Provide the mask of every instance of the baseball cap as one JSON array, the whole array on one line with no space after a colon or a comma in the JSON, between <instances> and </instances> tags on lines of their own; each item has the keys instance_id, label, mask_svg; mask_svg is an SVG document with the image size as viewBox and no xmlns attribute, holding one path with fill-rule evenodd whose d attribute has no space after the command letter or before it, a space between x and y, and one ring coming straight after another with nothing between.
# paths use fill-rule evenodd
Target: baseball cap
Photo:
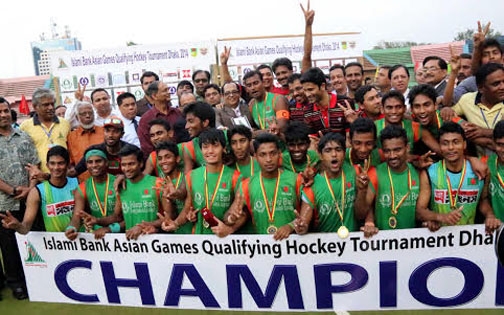
<instances>
[{"instance_id":1,"label":"baseball cap","mask_svg":"<svg viewBox=\"0 0 504 315\"><path fill-rule=\"evenodd\" d=\"M104 120L104 127L113 127L117 128L124 129L124 125L122 120L118 117L116 116L112 116Z\"/></svg>"}]
</instances>

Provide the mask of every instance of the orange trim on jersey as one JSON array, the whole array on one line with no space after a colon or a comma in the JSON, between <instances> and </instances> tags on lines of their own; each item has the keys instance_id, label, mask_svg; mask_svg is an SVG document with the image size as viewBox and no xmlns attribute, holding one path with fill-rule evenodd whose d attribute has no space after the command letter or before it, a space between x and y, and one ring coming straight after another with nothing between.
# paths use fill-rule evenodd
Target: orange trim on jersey
<instances>
[{"instance_id":1,"label":"orange trim on jersey","mask_svg":"<svg viewBox=\"0 0 504 315\"><path fill-rule=\"evenodd\" d=\"M156 186L152 188L156 191L156 196L158 203L158 213L164 215L164 210L162 206L161 197L161 191L163 184L163 179L156 177L155 185Z\"/></svg>"},{"instance_id":2,"label":"orange trim on jersey","mask_svg":"<svg viewBox=\"0 0 504 315\"><path fill-rule=\"evenodd\" d=\"M312 204L313 205L313 209L315 210L316 206L314 193L312 188L310 187L304 187L303 190L304 193L309 200Z\"/></svg>"},{"instance_id":3,"label":"orange trim on jersey","mask_svg":"<svg viewBox=\"0 0 504 315\"><path fill-rule=\"evenodd\" d=\"M155 174L155 176L159 176L157 165L157 155L156 151L154 151L149 155L149 159L151 159L151 163L152 162Z\"/></svg>"},{"instance_id":4,"label":"orange trim on jersey","mask_svg":"<svg viewBox=\"0 0 504 315\"><path fill-rule=\"evenodd\" d=\"M378 189L378 178L377 174L376 169L375 167L370 167L368 171L368 176L370 180L371 184L372 184L375 190L375 193L377 193Z\"/></svg>"},{"instance_id":5,"label":"orange trim on jersey","mask_svg":"<svg viewBox=\"0 0 504 315\"><path fill-rule=\"evenodd\" d=\"M189 152L190 156L193 161L196 161L194 146L194 145L193 141L188 141L190 142L186 142L184 148L187 148Z\"/></svg>"},{"instance_id":6,"label":"orange trim on jersey","mask_svg":"<svg viewBox=\"0 0 504 315\"><path fill-rule=\"evenodd\" d=\"M86 192L86 188L84 187L86 187L85 183L87 182L83 181L85 182L81 182L79 185L79 186L81 193L82 194L84 199L86 200L87 196Z\"/></svg>"},{"instance_id":7,"label":"orange trim on jersey","mask_svg":"<svg viewBox=\"0 0 504 315\"><path fill-rule=\"evenodd\" d=\"M301 195L300 197L301 192L301 188L303 183L303 179L301 174L298 174L296 181L296 187L295 185L296 193L296 209L299 210L300 208L300 201Z\"/></svg>"},{"instance_id":8,"label":"orange trim on jersey","mask_svg":"<svg viewBox=\"0 0 504 315\"><path fill-rule=\"evenodd\" d=\"M479 159L482 161L482 162L486 164L487 163L488 163L489 156L487 155L483 156Z\"/></svg>"},{"instance_id":9,"label":"orange trim on jersey","mask_svg":"<svg viewBox=\"0 0 504 315\"><path fill-rule=\"evenodd\" d=\"M237 191L236 190L236 185L241 174L238 170L235 170L232 177L232 184L233 192ZM251 160L251 163L253 163L253 160Z\"/></svg>"},{"instance_id":10,"label":"orange trim on jersey","mask_svg":"<svg viewBox=\"0 0 504 315\"><path fill-rule=\"evenodd\" d=\"M419 141L421 136L420 133L420 124L412 121L413 139L414 143L415 142Z\"/></svg>"},{"instance_id":11,"label":"orange trim on jersey","mask_svg":"<svg viewBox=\"0 0 504 315\"><path fill-rule=\"evenodd\" d=\"M253 212L253 210L250 204L250 200L249 185L250 179L248 178L242 181L242 190L244 194L246 204L250 214L253 218L252 210Z\"/></svg>"}]
</instances>

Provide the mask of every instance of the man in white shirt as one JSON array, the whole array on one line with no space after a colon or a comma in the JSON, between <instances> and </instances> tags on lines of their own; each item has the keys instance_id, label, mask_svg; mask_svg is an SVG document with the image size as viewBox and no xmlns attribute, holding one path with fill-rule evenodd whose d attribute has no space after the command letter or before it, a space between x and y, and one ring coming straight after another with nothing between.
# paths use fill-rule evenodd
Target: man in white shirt
<instances>
[{"instance_id":1,"label":"man in white shirt","mask_svg":"<svg viewBox=\"0 0 504 315\"><path fill-rule=\"evenodd\" d=\"M124 92L117 97L117 102L120 112L118 116L123 121L124 127L124 134L121 139L122 140L138 147L140 147L140 142L138 137L137 130L140 118L137 115L137 108L136 99L133 94L128 92Z\"/></svg>"},{"instance_id":2,"label":"man in white shirt","mask_svg":"<svg viewBox=\"0 0 504 315\"><path fill-rule=\"evenodd\" d=\"M106 90L102 88L96 88L91 94L91 101L95 110L96 114L95 119L95 125L99 126L103 126L105 120L113 116L118 116L119 112L113 108L110 102L110 96Z\"/></svg>"}]
</instances>

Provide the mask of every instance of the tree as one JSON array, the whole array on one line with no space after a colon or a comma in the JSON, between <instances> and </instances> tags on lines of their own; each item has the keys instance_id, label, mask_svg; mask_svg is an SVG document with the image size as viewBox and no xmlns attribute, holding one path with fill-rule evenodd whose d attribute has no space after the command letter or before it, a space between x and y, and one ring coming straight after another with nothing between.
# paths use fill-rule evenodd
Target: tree
<instances>
[{"instance_id":1,"label":"tree","mask_svg":"<svg viewBox=\"0 0 504 315\"><path fill-rule=\"evenodd\" d=\"M132 41L129 41L127 42L126 43L127 46L132 46L139 45L139 44Z\"/></svg>"},{"instance_id":2,"label":"tree","mask_svg":"<svg viewBox=\"0 0 504 315\"><path fill-rule=\"evenodd\" d=\"M373 48L374 49L381 49L398 48L409 47L421 45L425 45L428 43L420 43L408 41L386 41L382 40L376 44Z\"/></svg>"},{"instance_id":3,"label":"tree","mask_svg":"<svg viewBox=\"0 0 504 315\"><path fill-rule=\"evenodd\" d=\"M469 28L462 32L458 32L456 36L454 37L454 41L473 40L473 36L476 30L477 29L471 29ZM494 29L490 28L488 33L486 37L493 37L502 36L501 32L495 31ZM485 23L481 23L482 25L486 25Z\"/></svg>"}]
</instances>

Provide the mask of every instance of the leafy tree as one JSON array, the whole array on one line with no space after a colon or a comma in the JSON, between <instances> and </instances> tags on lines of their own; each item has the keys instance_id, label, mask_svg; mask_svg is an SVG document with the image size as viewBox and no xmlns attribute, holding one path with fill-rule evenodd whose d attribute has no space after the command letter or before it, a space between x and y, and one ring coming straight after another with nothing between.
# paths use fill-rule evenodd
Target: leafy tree
<instances>
[{"instance_id":1,"label":"leafy tree","mask_svg":"<svg viewBox=\"0 0 504 315\"><path fill-rule=\"evenodd\" d=\"M476 29L471 29L469 28L464 31L456 33L458 34L454 37L454 41L472 40ZM485 37L493 37L502 36L502 33L491 28L490 28L488 33ZM482 25L486 25L485 23L481 23Z\"/></svg>"},{"instance_id":2,"label":"leafy tree","mask_svg":"<svg viewBox=\"0 0 504 315\"><path fill-rule=\"evenodd\" d=\"M372 48L375 49L381 49L398 48L409 47L421 45L425 45L428 43L420 43L409 41L385 41L383 40L379 42Z\"/></svg>"}]
</instances>

